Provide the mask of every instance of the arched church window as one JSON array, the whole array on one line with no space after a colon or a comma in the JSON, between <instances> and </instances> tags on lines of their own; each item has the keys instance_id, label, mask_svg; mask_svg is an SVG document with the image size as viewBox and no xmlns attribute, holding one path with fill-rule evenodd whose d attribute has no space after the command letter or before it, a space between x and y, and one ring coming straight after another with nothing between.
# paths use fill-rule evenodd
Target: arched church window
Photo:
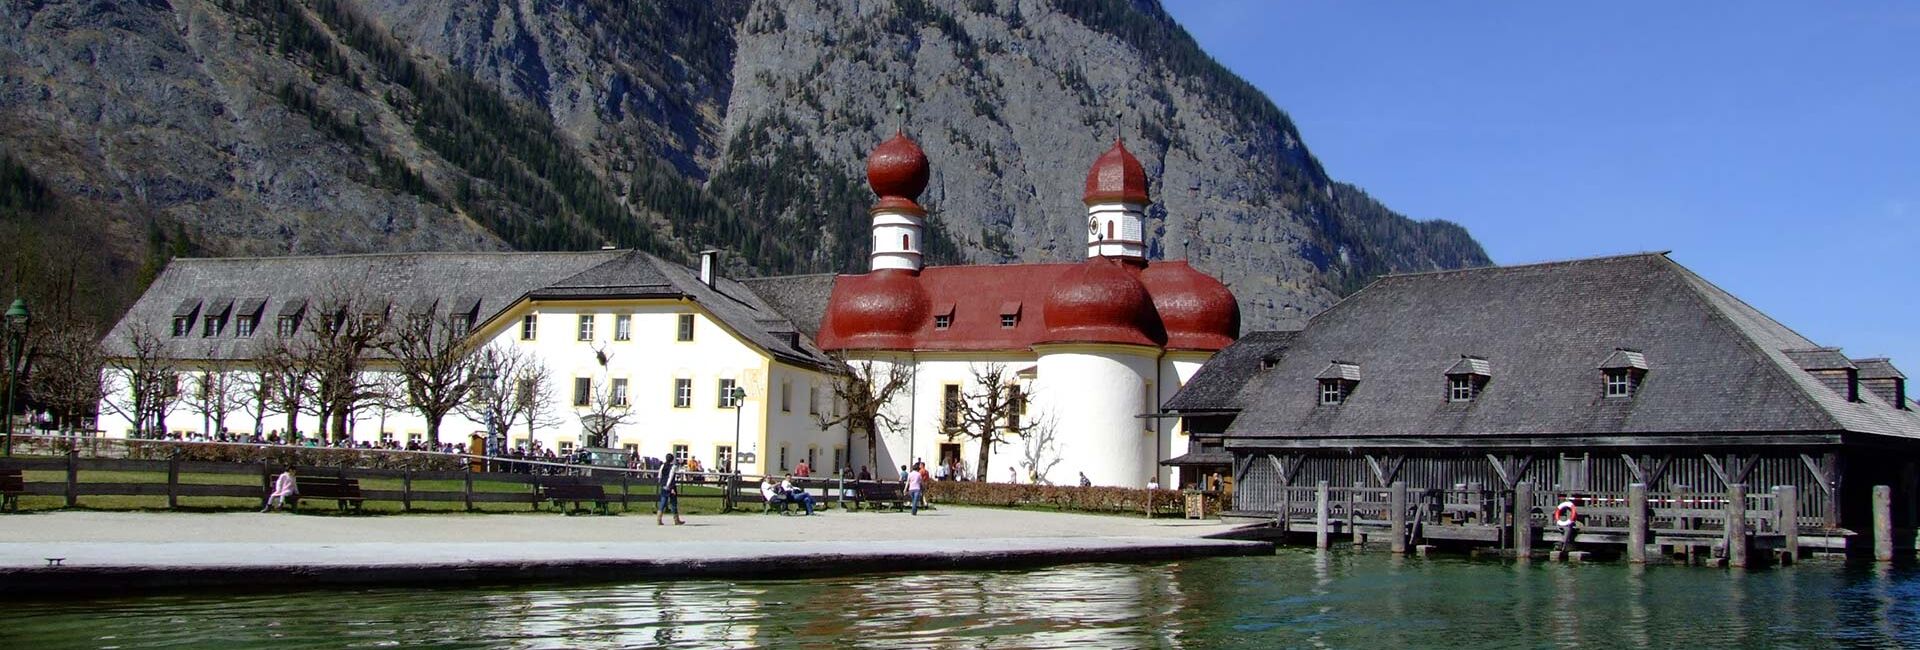
<instances>
[{"instance_id":1,"label":"arched church window","mask_svg":"<svg viewBox=\"0 0 1920 650\"><path fill-rule=\"evenodd\" d=\"M911 234L902 234L902 246L903 250L913 250L910 242Z\"/></svg>"},{"instance_id":2,"label":"arched church window","mask_svg":"<svg viewBox=\"0 0 1920 650\"><path fill-rule=\"evenodd\" d=\"M1107 229L1106 238L1109 240L1115 239L1115 227L1114 222L1110 221L1106 223Z\"/></svg>"}]
</instances>

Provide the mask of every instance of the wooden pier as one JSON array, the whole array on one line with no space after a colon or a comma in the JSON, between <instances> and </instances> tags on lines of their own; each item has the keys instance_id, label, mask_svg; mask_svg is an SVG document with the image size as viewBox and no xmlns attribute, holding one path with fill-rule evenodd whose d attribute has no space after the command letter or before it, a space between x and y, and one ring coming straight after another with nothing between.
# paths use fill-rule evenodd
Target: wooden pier
<instances>
[{"instance_id":1,"label":"wooden pier","mask_svg":"<svg viewBox=\"0 0 1920 650\"><path fill-rule=\"evenodd\" d=\"M1824 516L1803 513L1797 487L1780 486L1754 490L1735 482L1724 493L1685 489L1653 491L1634 483L1624 492L1540 490L1522 482L1509 491L1471 483L1447 489L1411 488L1399 481L1386 488L1366 485L1334 486L1322 481L1315 485L1279 487L1278 512L1230 512L1229 517L1270 522L1272 538L1305 540L1309 534L1320 549L1342 541L1358 546L1379 546L1397 554L1423 548L1494 549L1517 557L1534 557L1539 550L1549 557L1564 557L1564 553L1590 553L1620 557L1630 562L1677 561L1744 567L1764 563L1787 564L1811 553L1842 552L1856 532L1832 526ZM1874 534L1876 559L1891 559L1898 538L1883 516ZM1876 488L1876 512L1890 512L1890 489ZM1908 553L1915 548L1912 532L1904 531Z\"/></svg>"}]
</instances>

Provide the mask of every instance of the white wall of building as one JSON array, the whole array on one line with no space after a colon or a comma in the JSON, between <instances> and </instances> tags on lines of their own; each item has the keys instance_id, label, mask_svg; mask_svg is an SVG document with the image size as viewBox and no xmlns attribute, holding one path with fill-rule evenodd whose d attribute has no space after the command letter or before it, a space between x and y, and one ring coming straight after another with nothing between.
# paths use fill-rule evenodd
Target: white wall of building
<instances>
[{"instance_id":1,"label":"white wall of building","mask_svg":"<svg viewBox=\"0 0 1920 650\"><path fill-rule=\"evenodd\" d=\"M825 376L814 370L782 363L735 334L692 302L674 300L563 302L523 304L476 333L491 345L512 346L532 354L548 367L555 406L549 417L558 424L532 432L532 438L548 449L580 445L583 428L579 416L587 410L574 407L575 378L589 378L596 392L618 379L626 380L631 419L615 430L619 447L633 446L643 456L664 457L680 445L708 466L716 466L720 446L733 447L738 416L740 446L759 453L759 462L743 464L743 472L758 473L779 459L764 452L786 445L802 458L813 447L824 468L831 469L834 446L845 444L844 428L823 431L804 403L809 388L828 386ZM401 442L427 436L425 419L412 410L384 413L370 407L357 412L350 430L355 441L379 441L384 433ZM442 421L441 441L461 444L486 430L485 422L473 422L455 412ZM169 431L207 433L206 419L183 404L165 419ZM721 380L732 380L749 392L739 413L720 404ZM130 434L131 425L103 404L100 427L112 438ZM255 423L245 412L233 412L222 425L232 433L252 433ZM323 429L317 418L302 415L298 421L303 436L316 437ZM286 436L284 414L267 416L262 431ZM689 380L693 394L685 406L676 404L677 379ZM529 434L524 421L506 427L510 442L527 441ZM693 340L679 341L680 316L693 316ZM537 319L533 339L522 338L522 319L530 313ZM789 410L781 410L779 388L784 382L792 393ZM629 318L629 337L616 340L617 320ZM580 338L580 317L590 315L593 322L586 341ZM192 377L181 378L183 390L192 385ZM608 361L602 367L597 353L604 353ZM182 336L180 349L193 343Z\"/></svg>"}]
</instances>

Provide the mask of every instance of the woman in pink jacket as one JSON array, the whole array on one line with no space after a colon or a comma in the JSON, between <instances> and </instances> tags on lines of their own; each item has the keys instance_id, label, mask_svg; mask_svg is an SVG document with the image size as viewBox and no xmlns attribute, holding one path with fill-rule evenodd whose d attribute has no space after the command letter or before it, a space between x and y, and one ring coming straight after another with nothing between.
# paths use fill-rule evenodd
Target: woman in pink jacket
<instances>
[{"instance_id":1,"label":"woman in pink jacket","mask_svg":"<svg viewBox=\"0 0 1920 650\"><path fill-rule=\"evenodd\" d=\"M267 512L277 507L284 507L289 499L297 498L297 484L294 467L288 466L283 473L277 477L271 494L262 512Z\"/></svg>"}]
</instances>

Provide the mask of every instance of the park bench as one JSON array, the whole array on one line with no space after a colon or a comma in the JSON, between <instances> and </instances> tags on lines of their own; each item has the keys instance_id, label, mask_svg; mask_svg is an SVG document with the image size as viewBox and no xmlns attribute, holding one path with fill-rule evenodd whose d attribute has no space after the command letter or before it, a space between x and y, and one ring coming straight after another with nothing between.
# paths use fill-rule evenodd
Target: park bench
<instances>
[{"instance_id":1,"label":"park bench","mask_svg":"<svg viewBox=\"0 0 1920 650\"><path fill-rule=\"evenodd\" d=\"M299 476L296 481L298 493L294 501L309 499L318 500L335 500L340 510L345 512L350 507L357 511L362 509L364 501L358 480L351 478L320 476Z\"/></svg>"},{"instance_id":2,"label":"park bench","mask_svg":"<svg viewBox=\"0 0 1920 650\"><path fill-rule=\"evenodd\" d=\"M18 497L25 493L24 482L22 471L17 469L0 470L0 510L11 511L18 511Z\"/></svg>"},{"instance_id":3,"label":"park bench","mask_svg":"<svg viewBox=\"0 0 1920 650\"><path fill-rule=\"evenodd\" d=\"M562 508L565 503L572 503L573 509L565 512L572 514L587 510L581 507L581 502L589 502L593 504L593 509L602 514L611 514L608 499L603 486L598 484L552 484L541 486L541 499L552 502L556 509Z\"/></svg>"},{"instance_id":4,"label":"park bench","mask_svg":"<svg viewBox=\"0 0 1920 650\"><path fill-rule=\"evenodd\" d=\"M852 499L856 507L864 506L869 508L878 507L885 507L896 510L905 508L908 501L904 488L904 484L883 482L859 482L854 485Z\"/></svg>"}]
</instances>

